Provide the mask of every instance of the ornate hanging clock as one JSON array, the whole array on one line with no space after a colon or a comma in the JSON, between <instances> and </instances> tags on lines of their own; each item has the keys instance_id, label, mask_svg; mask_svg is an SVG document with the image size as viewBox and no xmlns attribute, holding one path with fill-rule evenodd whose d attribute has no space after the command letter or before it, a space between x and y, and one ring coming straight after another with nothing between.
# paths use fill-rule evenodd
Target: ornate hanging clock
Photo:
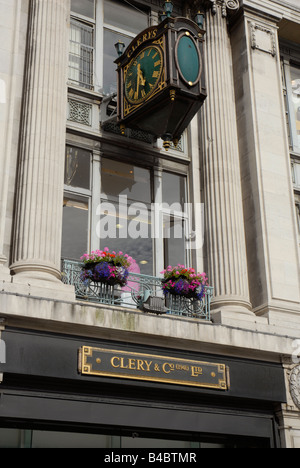
<instances>
[{"instance_id":1,"label":"ornate hanging clock","mask_svg":"<svg viewBox=\"0 0 300 468\"><path fill-rule=\"evenodd\" d=\"M164 139L166 149L170 144L170 140L176 142L180 137L202 105L206 97L203 64L203 44L205 32L192 21L185 18L168 18L159 25L149 28L138 35L129 46L124 53L116 62L118 66L118 121L121 128L125 129L126 127L140 129L154 135L155 137Z\"/></svg>"}]
</instances>

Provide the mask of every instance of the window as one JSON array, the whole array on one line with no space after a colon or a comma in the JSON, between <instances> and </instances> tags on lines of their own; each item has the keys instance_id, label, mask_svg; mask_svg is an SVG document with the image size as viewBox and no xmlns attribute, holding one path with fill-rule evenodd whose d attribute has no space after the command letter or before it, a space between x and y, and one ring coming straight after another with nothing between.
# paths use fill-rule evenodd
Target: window
<instances>
[{"instance_id":1,"label":"window","mask_svg":"<svg viewBox=\"0 0 300 468\"><path fill-rule=\"evenodd\" d=\"M93 19L95 18L95 0L71 0L71 11L76 14L77 14Z\"/></svg>"},{"instance_id":2,"label":"window","mask_svg":"<svg viewBox=\"0 0 300 468\"><path fill-rule=\"evenodd\" d=\"M70 42L69 65L69 82L78 86L92 90L93 88L93 66L94 46L93 48L94 40L94 32L93 27L72 19L70 27Z\"/></svg>"},{"instance_id":3,"label":"window","mask_svg":"<svg viewBox=\"0 0 300 468\"><path fill-rule=\"evenodd\" d=\"M69 60L69 83L87 89L93 90L94 86L94 31L95 27L94 23L95 15L95 0L87 0L83 2L80 0L72 0L71 6L72 16L70 26L70 37Z\"/></svg>"},{"instance_id":4,"label":"window","mask_svg":"<svg viewBox=\"0 0 300 468\"><path fill-rule=\"evenodd\" d=\"M289 132L290 144L294 152L300 153L300 66L295 65L289 61L285 61L284 69L287 98L288 111L289 121Z\"/></svg>"},{"instance_id":5,"label":"window","mask_svg":"<svg viewBox=\"0 0 300 468\"><path fill-rule=\"evenodd\" d=\"M101 181L102 201L101 206L100 221L98 225L98 233L102 248L107 247L112 251L122 251L135 258L138 267L136 272L153 275L153 245L151 233L151 212L152 192L151 173L149 169L144 168L134 165L104 158L102 158L101 171Z\"/></svg>"},{"instance_id":6,"label":"window","mask_svg":"<svg viewBox=\"0 0 300 468\"><path fill-rule=\"evenodd\" d=\"M185 213L186 203L186 177L168 172L163 172L162 183L163 218L164 259L164 267L170 265L185 264L189 261L186 257L186 234L188 230L187 221L187 214Z\"/></svg>"},{"instance_id":7,"label":"window","mask_svg":"<svg viewBox=\"0 0 300 468\"><path fill-rule=\"evenodd\" d=\"M292 159L292 163L291 161L292 167L292 177L294 188L300 190L300 161Z\"/></svg>"},{"instance_id":8,"label":"window","mask_svg":"<svg viewBox=\"0 0 300 468\"><path fill-rule=\"evenodd\" d=\"M90 239L90 217L91 195L91 152L78 148L68 146L66 150L64 186L65 190L63 206L62 254L62 257L72 260L79 260L80 256L89 249Z\"/></svg>"},{"instance_id":9,"label":"window","mask_svg":"<svg viewBox=\"0 0 300 468\"><path fill-rule=\"evenodd\" d=\"M189 264L189 245L186 241L189 230L189 215L186 211L187 199L187 181L186 176L145 167L126 161L115 160L95 155L90 151L69 145L66 150L64 184L62 256L65 259L78 261L83 254L92 250L108 248L112 251L121 251L133 257L136 261L136 272L148 275L158 275L167 265Z\"/></svg>"},{"instance_id":10,"label":"window","mask_svg":"<svg viewBox=\"0 0 300 468\"><path fill-rule=\"evenodd\" d=\"M290 76L291 80L290 85L291 85L290 104L291 122L293 131L293 140L294 146L300 150L300 67L291 66L290 71Z\"/></svg>"},{"instance_id":11,"label":"window","mask_svg":"<svg viewBox=\"0 0 300 468\"><path fill-rule=\"evenodd\" d=\"M298 229L299 237L300 235L300 197L299 195L298 200L296 200L296 206L295 204L296 212L296 217Z\"/></svg>"},{"instance_id":12,"label":"window","mask_svg":"<svg viewBox=\"0 0 300 468\"><path fill-rule=\"evenodd\" d=\"M297 213L297 219L298 223L299 233L300 235L300 203L296 205Z\"/></svg>"},{"instance_id":13,"label":"window","mask_svg":"<svg viewBox=\"0 0 300 468\"><path fill-rule=\"evenodd\" d=\"M115 159L111 159L106 153L100 156L99 145L77 135L74 141L81 141L75 145L92 147L93 151L69 145L66 152L64 191L62 257L71 260L79 260L84 253L107 247L111 250L120 250L135 258L140 274L158 275L169 264L188 263L186 236L188 229L188 215L184 212L187 199L187 176L177 174L176 171L185 173L187 166L180 161L170 164L171 170L165 171L161 168L147 167L139 156L133 156L125 147L116 152L116 147L112 152ZM69 82L75 86L113 96L117 89L117 77L115 60L118 56L114 45L121 40L127 47L134 37L150 25L150 8L137 2L114 0L71 0L71 21L69 67ZM84 100L95 99L84 92ZM79 93L77 89L76 97L80 102Z\"/></svg>"},{"instance_id":14,"label":"window","mask_svg":"<svg viewBox=\"0 0 300 468\"><path fill-rule=\"evenodd\" d=\"M62 248L62 256L67 259L78 260L83 253L87 251L89 231L89 202L87 198L71 195L73 196L65 196L63 206L63 232L62 237L63 241Z\"/></svg>"},{"instance_id":15,"label":"window","mask_svg":"<svg viewBox=\"0 0 300 468\"><path fill-rule=\"evenodd\" d=\"M115 45L119 41L123 42L127 47L136 35L148 27L148 14L137 7L126 5L123 3L113 0L104 0L104 34L103 42L104 46L103 55L103 94L110 95L116 92L117 88L117 80L115 60L117 59Z\"/></svg>"},{"instance_id":16,"label":"window","mask_svg":"<svg viewBox=\"0 0 300 468\"><path fill-rule=\"evenodd\" d=\"M300 152L300 52L299 45L283 41L281 45L282 51L283 88L286 99L286 108L288 119L288 133L290 149L291 162L292 180L294 191L296 220L300 239L300 160L299 156Z\"/></svg>"}]
</instances>

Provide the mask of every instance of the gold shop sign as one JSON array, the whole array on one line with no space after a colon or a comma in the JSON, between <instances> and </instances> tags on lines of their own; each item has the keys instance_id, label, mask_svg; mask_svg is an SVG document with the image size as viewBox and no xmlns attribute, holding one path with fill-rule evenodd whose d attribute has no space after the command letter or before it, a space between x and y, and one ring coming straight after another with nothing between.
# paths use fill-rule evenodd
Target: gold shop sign
<instances>
[{"instance_id":1,"label":"gold shop sign","mask_svg":"<svg viewBox=\"0 0 300 468\"><path fill-rule=\"evenodd\" d=\"M223 390L228 390L229 386L229 368L223 364L189 360L163 356L146 354L83 346L79 351L79 359L78 363L79 371L82 375L88 375L121 378L139 380L200 387Z\"/></svg>"}]
</instances>

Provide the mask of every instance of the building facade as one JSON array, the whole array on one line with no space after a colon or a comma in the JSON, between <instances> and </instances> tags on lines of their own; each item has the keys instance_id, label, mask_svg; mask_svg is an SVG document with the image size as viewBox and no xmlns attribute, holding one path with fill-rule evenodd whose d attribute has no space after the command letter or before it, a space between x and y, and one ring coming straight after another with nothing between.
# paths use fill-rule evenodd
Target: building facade
<instances>
[{"instance_id":1,"label":"building facade","mask_svg":"<svg viewBox=\"0 0 300 468\"><path fill-rule=\"evenodd\" d=\"M239 447L300 448L300 9L299 0L174 0L172 16L194 19L199 11L204 15L204 41L203 72L208 97L178 143L166 151L161 140L140 130L127 128L124 135L117 122L116 43L127 45L142 31L161 22L165 2L157 0L0 0L0 350L0 447L182 447ZM140 291L148 290L158 297L161 273L169 265L179 264L206 272L210 287L199 314L182 302L176 310L167 304L165 314L147 313L136 305ZM80 281L80 256L106 248L124 252L135 259L129 286L104 297L97 286Z\"/></svg>"}]
</instances>

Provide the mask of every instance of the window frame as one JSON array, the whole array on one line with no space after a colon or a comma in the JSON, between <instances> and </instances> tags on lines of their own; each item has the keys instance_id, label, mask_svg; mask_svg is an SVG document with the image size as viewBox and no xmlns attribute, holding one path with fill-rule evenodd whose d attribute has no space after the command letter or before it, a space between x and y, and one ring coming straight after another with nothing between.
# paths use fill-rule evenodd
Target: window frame
<instances>
[{"instance_id":1,"label":"window frame","mask_svg":"<svg viewBox=\"0 0 300 468\"><path fill-rule=\"evenodd\" d=\"M111 31L111 32L119 34L120 36L124 36L133 40L136 37L137 33L113 25L106 21L104 14L104 4L105 0L97 0L100 10L100 4L102 13L103 11L102 22L102 33L101 31L102 39L102 44L104 44L104 38L105 30ZM104 52L103 54L101 66L101 86L103 91L103 95L110 96L115 94L114 92L108 93L104 92L106 85L104 78ZM150 24L151 8L151 4L149 8L148 21L148 25ZM130 8L130 6L128 3L127 7ZM117 74L116 79L117 81ZM134 9L134 7L131 8ZM117 60L117 54L116 57Z\"/></svg>"},{"instance_id":2,"label":"window frame","mask_svg":"<svg viewBox=\"0 0 300 468\"><path fill-rule=\"evenodd\" d=\"M90 153L90 189L83 188L79 187L73 187L64 183L63 198L67 197L71 199L74 197L79 197L84 199L87 201L88 209L88 220L87 233L88 231L87 240L87 252L90 251L92 244L92 223L93 215L92 217L93 205L93 185L94 187L93 178L93 166L94 168L93 159L93 153L91 149L79 144L74 143L66 141L66 153L67 151L67 147L77 148ZM70 260L80 260L78 259L71 258L67 258ZM62 258L66 258L65 257L62 250ZM86 252L82 252L81 256L82 255Z\"/></svg>"},{"instance_id":3,"label":"window frame","mask_svg":"<svg viewBox=\"0 0 300 468\"><path fill-rule=\"evenodd\" d=\"M89 91L94 92L96 84L95 75L95 71L96 63L95 65L96 51L96 42L97 30L96 25L97 17L96 19L97 5L97 0L95 0L95 7L94 18L90 18L82 15L71 10L70 21L69 49L68 75L68 82L69 86L76 87L84 91ZM71 47L72 21L76 22L84 27L89 27L92 31L92 46L88 46L91 48L92 54L92 60L90 64L91 68L91 83L87 86L82 86L80 80L77 81L70 78L70 65ZM82 42L78 43L82 48ZM81 71L79 68L79 74ZM85 44L84 47L87 47Z\"/></svg>"},{"instance_id":4,"label":"window frame","mask_svg":"<svg viewBox=\"0 0 300 468\"><path fill-rule=\"evenodd\" d=\"M291 67L298 67L300 72L300 49L299 45L293 43L286 40L280 40L281 58L282 77L283 83L283 89L286 107L288 125L287 126L287 130L289 139L289 143L290 151L300 156L300 138L298 138L296 127L296 123L294 117L294 110L292 100L291 73Z\"/></svg>"},{"instance_id":5,"label":"window frame","mask_svg":"<svg viewBox=\"0 0 300 468\"><path fill-rule=\"evenodd\" d=\"M291 74L291 67L295 67L299 68L299 79L300 77L300 60L298 64L291 61L287 64L285 61L284 68L286 80L287 97L288 111L288 117L289 121L290 131L291 146L293 151L300 154L300 138L297 132L296 121L294 117L294 112L292 100ZM298 142L299 139L299 144Z\"/></svg>"},{"instance_id":6,"label":"window frame","mask_svg":"<svg viewBox=\"0 0 300 468\"><path fill-rule=\"evenodd\" d=\"M128 140L124 142L124 137L118 141L117 146L115 139L108 133L104 134L103 146L99 141L99 134L90 134L90 129L77 128L78 132L84 131L84 135L78 133L76 137L72 136L74 128L67 136L66 145L86 150L91 152L91 189L87 190L64 185L64 194L68 196L77 195L87 197L89 201L89 223L88 252L105 246L105 239L101 244L96 234L96 227L100 218L96 213L98 205L102 199L101 182L101 157L130 163L143 168L151 168L151 191L153 203L162 203L162 174L165 171L186 177L185 191L186 201L188 205L194 197L191 191L191 177L190 169L192 164L190 153L193 153L187 129L184 133L181 140L182 147L178 150L172 147L167 155L162 148L161 140L149 147L149 154L143 162L139 156L139 147L145 153L145 144L131 140L134 152L128 149ZM107 29L134 38L136 34L106 22L104 16L104 0L95 0L95 16L94 20L71 11L71 18L83 24L92 25L94 29L94 96L91 91L86 88L78 88L73 92L77 94L95 97L95 93L103 94L104 78L104 54L103 46L104 30ZM155 237L159 229L162 230L163 217L167 213L162 209L155 220L156 225L152 235L153 269L154 274L158 276L164 268L164 240L161 230L159 238ZM184 219L185 234L189 235L192 231L192 224L196 215L192 209L192 217L188 216L185 211L173 213L176 218ZM186 236L185 245L186 266L191 266L194 255L191 245ZM148 13L148 22L150 25L152 16L156 14L155 6L143 4ZM161 151L158 159L157 149ZM108 143L112 145L110 150ZM100 137L102 142L102 133Z\"/></svg>"},{"instance_id":7,"label":"window frame","mask_svg":"<svg viewBox=\"0 0 300 468\"><path fill-rule=\"evenodd\" d=\"M297 134L296 126L294 116L294 109L292 105L291 69L291 67L298 67L300 72L300 47L298 45L286 40L280 40L281 58L281 63L283 87L283 91L285 100L287 119L287 128L288 140L290 151L291 179L292 185L292 189L294 193L295 211L295 220L298 233L299 247L300 249L300 176L299 181L295 169L295 164L300 164L300 142L299 146L294 144L296 139L298 141L299 137Z\"/></svg>"}]
</instances>

